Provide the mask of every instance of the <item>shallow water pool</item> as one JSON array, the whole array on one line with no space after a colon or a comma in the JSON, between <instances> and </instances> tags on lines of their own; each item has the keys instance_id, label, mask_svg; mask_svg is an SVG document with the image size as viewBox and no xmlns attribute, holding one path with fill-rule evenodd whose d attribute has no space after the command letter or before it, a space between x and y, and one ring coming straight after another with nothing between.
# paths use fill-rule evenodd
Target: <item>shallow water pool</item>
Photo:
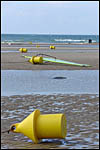
<instances>
[{"instance_id":1,"label":"shallow water pool","mask_svg":"<svg viewBox=\"0 0 100 150\"><path fill-rule=\"evenodd\" d=\"M53 93L70 94L72 93L77 94L98 94L99 92L99 71L97 70L76 70L72 71L68 70L54 70L44 71L46 70L41 71L19 70L2 70L1 73L1 95L4 96L16 95L37 94L55 94Z\"/></svg>"}]
</instances>

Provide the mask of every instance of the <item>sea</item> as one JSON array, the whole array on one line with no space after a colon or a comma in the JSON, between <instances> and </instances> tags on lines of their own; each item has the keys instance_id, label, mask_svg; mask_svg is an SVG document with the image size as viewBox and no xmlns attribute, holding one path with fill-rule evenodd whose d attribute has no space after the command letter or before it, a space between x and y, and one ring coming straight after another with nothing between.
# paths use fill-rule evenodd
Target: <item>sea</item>
<instances>
[{"instance_id":1,"label":"sea","mask_svg":"<svg viewBox=\"0 0 100 150\"><path fill-rule=\"evenodd\" d=\"M90 39L92 42L93 43L99 43L99 35L66 35L50 34L1 34L1 42L3 43L7 42L11 43L10 42L12 43L15 42L13 43L17 42L15 43L19 42L17 43L22 42L26 42L41 43L66 43L70 44L72 43L77 44L75 43L80 43L85 44L83 43L88 43Z\"/></svg>"}]
</instances>

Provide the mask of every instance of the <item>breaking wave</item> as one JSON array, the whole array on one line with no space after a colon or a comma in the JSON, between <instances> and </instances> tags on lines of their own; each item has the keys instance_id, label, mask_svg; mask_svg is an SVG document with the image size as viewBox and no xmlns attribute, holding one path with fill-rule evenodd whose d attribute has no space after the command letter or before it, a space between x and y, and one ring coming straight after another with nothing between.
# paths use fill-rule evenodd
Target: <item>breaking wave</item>
<instances>
[{"instance_id":1,"label":"breaking wave","mask_svg":"<svg viewBox=\"0 0 100 150\"><path fill-rule=\"evenodd\" d=\"M89 41L87 40L79 40L67 39L53 39L56 41L66 42L64 41L69 42L85 42L85 43Z\"/></svg>"}]
</instances>

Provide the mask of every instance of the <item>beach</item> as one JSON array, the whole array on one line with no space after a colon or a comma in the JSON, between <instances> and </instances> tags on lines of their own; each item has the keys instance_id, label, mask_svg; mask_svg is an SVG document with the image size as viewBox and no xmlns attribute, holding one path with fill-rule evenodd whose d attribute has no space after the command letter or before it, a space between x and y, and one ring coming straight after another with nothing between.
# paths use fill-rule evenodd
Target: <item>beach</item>
<instances>
[{"instance_id":1,"label":"beach","mask_svg":"<svg viewBox=\"0 0 100 150\"><path fill-rule=\"evenodd\" d=\"M9 129L10 125L14 123L20 122L31 113L36 109L39 109L42 114L47 114L64 113L67 119L67 134L65 139L44 139L38 144L36 144L27 137L21 134L11 133L1 133L1 145L2 149L58 149L93 149L99 149L99 101L98 84L98 80L97 76L99 68L99 48L83 45L85 46L77 45L65 45L60 47L56 45L56 49L50 49L48 44L38 47L27 44L25 45L15 44L13 45L2 45L1 50L1 59L2 81L2 88L5 94L1 96L1 109L2 107L1 116L1 131L5 131ZM22 57L22 55L33 56L41 53L46 54L55 57L59 59L70 61L78 63L87 64L91 65L91 67L83 67L52 63L51 62L40 64L30 64L26 58ZM21 47L27 48L29 52L25 53L19 52L19 48L23 48ZM66 77L63 79L57 79L54 77Z\"/></svg>"},{"instance_id":2,"label":"beach","mask_svg":"<svg viewBox=\"0 0 100 150\"><path fill-rule=\"evenodd\" d=\"M77 45L77 48L76 46L70 47L67 46L63 47L56 47L56 49L50 49L49 46L45 47L41 46L37 48L36 46L26 45L20 45L16 44L18 45L10 45L4 46L4 44L1 48L1 69L4 70L8 70L6 69L13 70L82 70L88 69L93 70L98 70L99 68L99 48L83 47ZM92 66L90 67L80 67L68 65L63 64L49 63L44 63L40 65L41 64L34 65L28 62L28 60L22 57L22 55L33 56L38 54L41 53L45 54L50 55L59 59L65 60L82 64L88 64ZM18 49L23 47L28 49L28 52L26 53L20 53ZM9 51L11 52L8 52Z\"/></svg>"},{"instance_id":3,"label":"beach","mask_svg":"<svg viewBox=\"0 0 100 150\"><path fill-rule=\"evenodd\" d=\"M3 1L1 3L1 70L1 149L76 149L99 149L99 21L99 4L97 1L93 2L69 1L47 1L45 2L27 1L27 5L25 1L11 1L13 2Z\"/></svg>"}]
</instances>

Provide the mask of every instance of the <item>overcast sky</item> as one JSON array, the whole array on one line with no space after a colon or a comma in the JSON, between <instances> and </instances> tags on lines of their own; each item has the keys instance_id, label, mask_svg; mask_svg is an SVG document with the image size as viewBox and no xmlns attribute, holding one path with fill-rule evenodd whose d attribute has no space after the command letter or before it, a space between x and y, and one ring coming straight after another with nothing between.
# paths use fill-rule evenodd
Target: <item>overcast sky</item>
<instances>
[{"instance_id":1,"label":"overcast sky","mask_svg":"<svg viewBox=\"0 0 100 150\"><path fill-rule=\"evenodd\" d=\"M2 1L1 4L1 32L4 33L27 34L84 34L92 35L95 34L99 34L99 1Z\"/></svg>"}]
</instances>

